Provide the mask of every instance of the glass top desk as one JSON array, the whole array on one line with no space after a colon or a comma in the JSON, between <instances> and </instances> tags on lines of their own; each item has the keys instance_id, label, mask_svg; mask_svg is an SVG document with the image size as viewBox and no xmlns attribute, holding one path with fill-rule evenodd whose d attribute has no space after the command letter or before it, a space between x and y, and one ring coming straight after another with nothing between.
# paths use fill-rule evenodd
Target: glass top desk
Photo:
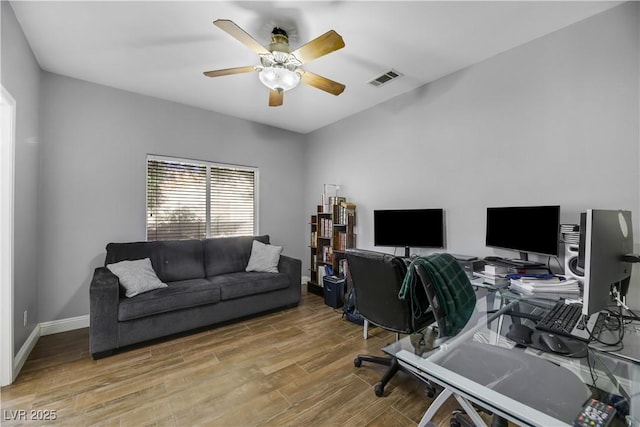
<instances>
[{"instance_id":1,"label":"glass top desk","mask_svg":"<svg viewBox=\"0 0 640 427\"><path fill-rule=\"evenodd\" d=\"M590 346L587 357L572 358L528 348L518 347L505 335L512 323L522 323L534 329L536 321L528 319L527 315L541 315L555 303L539 299L524 299L507 291L492 292L478 288L476 308L465 328L457 335L447 340L436 339L430 346L419 342L420 335L410 335L386 347L382 351L396 357L403 368L421 378L440 385L444 389L428 409L419 425L427 425L439 408L450 396L454 396L476 425L486 425L473 408L471 402L519 425L555 426L571 424L589 397L603 401L617 402L618 407L629 412L629 419L640 419L640 364L610 354ZM637 344L640 340L640 324L635 322L625 326L625 341ZM429 330L424 330L425 341L430 341ZM615 422L625 425L618 417Z\"/></svg>"}]
</instances>

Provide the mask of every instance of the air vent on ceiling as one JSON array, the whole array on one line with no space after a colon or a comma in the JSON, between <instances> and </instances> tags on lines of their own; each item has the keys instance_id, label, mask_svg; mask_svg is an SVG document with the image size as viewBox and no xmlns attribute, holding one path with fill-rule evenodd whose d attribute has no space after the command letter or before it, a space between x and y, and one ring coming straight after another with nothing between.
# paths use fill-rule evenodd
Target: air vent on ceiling
<instances>
[{"instance_id":1,"label":"air vent on ceiling","mask_svg":"<svg viewBox=\"0 0 640 427\"><path fill-rule=\"evenodd\" d=\"M403 74L394 69L392 69L374 78L367 83L377 87L387 84L391 81L397 78L402 76Z\"/></svg>"}]
</instances>

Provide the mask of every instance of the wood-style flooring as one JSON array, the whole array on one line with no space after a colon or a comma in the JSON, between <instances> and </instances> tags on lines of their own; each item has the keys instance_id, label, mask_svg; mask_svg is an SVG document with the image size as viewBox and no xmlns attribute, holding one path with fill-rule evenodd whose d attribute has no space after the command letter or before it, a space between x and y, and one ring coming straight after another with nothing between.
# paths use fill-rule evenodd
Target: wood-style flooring
<instances>
[{"instance_id":1,"label":"wood-style flooring","mask_svg":"<svg viewBox=\"0 0 640 427\"><path fill-rule=\"evenodd\" d=\"M420 382L403 373L398 373L386 388L384 397L375 397L373 387L386 368L366 363L360 368L354 368L353 359L359 353L383 354L380 349L395 339L395 335L378 328L371 328L369 339L363 340L362 327L342 319L341 312L325 305L322 297L305 293L298 307L139 347L96 361L91 358L88 349L88 328L41 337L13 385L1 389L2 425L127 426L185 426L198 425L231 426L261 425L276 426L409 426L417 424L431 401ZM448 425L450 410L456 406L452 399L450 405L439 412L438 425ZM35 420L48 415L56 420Z\"/></svg>"}]
</instances>

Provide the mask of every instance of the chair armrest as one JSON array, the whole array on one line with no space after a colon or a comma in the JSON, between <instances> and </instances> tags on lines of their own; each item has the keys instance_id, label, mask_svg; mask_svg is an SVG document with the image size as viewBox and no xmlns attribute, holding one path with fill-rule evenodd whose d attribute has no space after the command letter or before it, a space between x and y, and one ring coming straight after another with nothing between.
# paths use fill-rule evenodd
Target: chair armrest
<instances>
[{"instance_id":1,"label":"chair armrest","mask_svg":"<svg viewBox=\"0 0 640 427\"><path fill-rule=\"evenodd\" d=\"M295 287L300 290L301 288L302 277L301 276L301 260L290 257L281 254L278 266L278 271L282 273L288 274L291 285Z\"/></svg>"},{"instance_id":2,"label":"chair armrest","mask_svg":"<svg viewBox=\"0 0 640 427\"><path fill-rule=\"evenodd\" d=\"M90 286L90 351L95 358L101 353L110 352L118 347L118 310L120 289L118 277L105 267L100 267L95 269L93 277Z\"/></svg>"}]
</instances>

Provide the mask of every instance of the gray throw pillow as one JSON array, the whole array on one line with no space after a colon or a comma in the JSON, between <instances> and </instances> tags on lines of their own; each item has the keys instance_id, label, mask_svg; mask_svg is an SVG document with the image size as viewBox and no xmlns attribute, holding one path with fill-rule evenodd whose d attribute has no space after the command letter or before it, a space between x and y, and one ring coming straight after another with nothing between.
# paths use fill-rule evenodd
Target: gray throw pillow
<instances>
[{"instance_id":1,"label":"gray throw pillow","mask_svg":"<svg viewBox=\"0 0 640 427\"><path fill-rule=\"evenodd\" d=\"M246 272L265 272L278 273L278 268L277 268L283 247L281 246L270 245L254 240L252 246L252 250L248 264L246 268Z\"/></svg>"},{"instance_id":2,"label":"gray throw pillow","mask_svg":"<svg viewBox=\"0 0 640 427\"><path fill-rule=\"evenodd\" d=\"M120 283L125 289L125 293L126 297L131 297L155 289L167 287L165 283L161 282L153 269L151 262L149 258L131 261L127 260L112 264L108 264L106 267L119 278Z\"/></svg>"}]
</instances>

